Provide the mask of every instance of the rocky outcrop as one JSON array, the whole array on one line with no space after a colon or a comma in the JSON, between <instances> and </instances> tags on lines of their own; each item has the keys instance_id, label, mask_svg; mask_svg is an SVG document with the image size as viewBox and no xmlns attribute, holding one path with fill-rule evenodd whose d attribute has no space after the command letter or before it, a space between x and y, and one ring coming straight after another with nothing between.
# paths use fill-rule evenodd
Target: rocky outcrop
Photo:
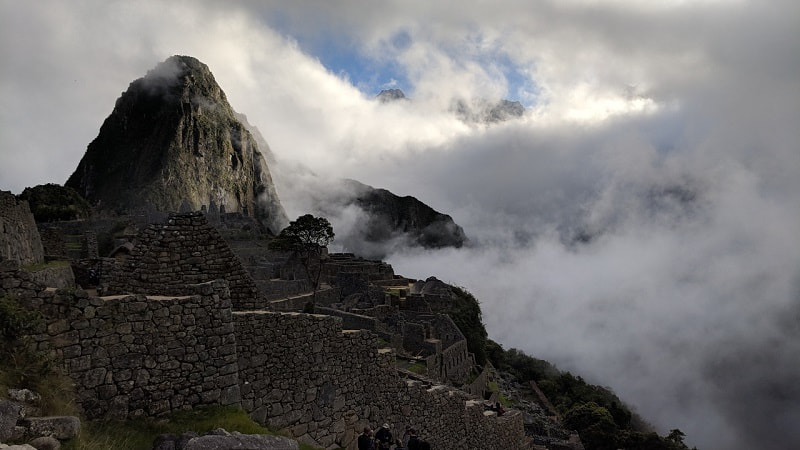
<instances>
[{"instance_id":1,"label":"rocky outcrop","mask_svg":"<svg viewBox=\"0 0 800 450\"><path fill-rule=\"evenodd\" d=\"M40 395L27 389L8 389L8 399L0 398L0 448L28 448L25 444L17 446L3 447L2 442L28 442L31 448L39 450L60 448L60 442L72 439L80 433L81 423L77 417L71 416L39 416L41 399Z\"/></svg>"},{"instance_id":2,"label":"rocky outcrop","mask_svg":"<svg viewBox=\"0 0 800 450\"><path fill-rule=\"evenodd\" d=\"M200 210L203 204L224 206L227 212L240 212L259 219L273 232L277 232L289 222L276 193L269 169L255 139L236 115L208 67L196 59L188 56L173 56L158 65L144 77L134 81L118 100L111 114L104 122L96 139L90 143L85 154L66 185L74 189L98 209L125 212L137 209L155 208L160 211L179 211L182 204L193 210Z\"/></svg>"},{"instance_id":3,"label":"rocky outcrop","mask_svg":"<svg viewBox=\"0 0 800 450\"><path fill-rule=\"evenodd\" d=\"M365 238L369 241L384 241L392 238L399 234L405 234L413 243L427 248L460 247L466 242L466 237L462 228L454 222L450 216L439 212L415 198L411 196L400 197L385 189L379 189L351 180L344 180L345 184L354 195L350 200L361 208L368 214L369 218L366 228Z\"/></svg>"},{"instance_id":4,"label":"rocky outcrop","mask_svg":"<svg viewBox=\"0 0 800 450\"><path fill-rule=\"evenodd\" d=\"M453 101L451 109L462 121L470 123L480 123L489 124L501 122L521 117L524 113L525 109L521 103L517 101L503 100L496 102L480 99L480 100L467 101L463 99L458 99Z\"/></svg>"},{"instance_id":5,"label":"rocky outcrop","mask_svg":"<svg viewBox=\"0 0 800 450\"><path fill-rule=\"evenodd\" d=\"M389 89L385 90L382 90L375 98L382 103L386 103L395 101L400 100L408 100L403 91L399 89Z\"/></svg>"}]
</instances>

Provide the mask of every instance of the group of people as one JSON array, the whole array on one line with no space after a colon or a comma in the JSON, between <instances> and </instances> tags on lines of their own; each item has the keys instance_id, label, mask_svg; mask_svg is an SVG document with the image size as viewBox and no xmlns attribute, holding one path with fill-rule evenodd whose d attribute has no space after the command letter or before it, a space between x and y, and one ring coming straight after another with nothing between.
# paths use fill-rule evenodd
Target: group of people
<instances>
[{"instance_id":1,"label":"group of people","mask_svg":"<svg viewBox=\"0 0 800 450\"><path fill-rule=\"evenodd\" d=\"M373 434L372 428L367 425L359 436L357 441L358 445L358 450L387 450L391 449L398 450L431 450L430 443L419 438L417 431L410 426L406 426L402 439L395 438L391 432L389 425L385 423Z\"/></svg>"}]
</instances>

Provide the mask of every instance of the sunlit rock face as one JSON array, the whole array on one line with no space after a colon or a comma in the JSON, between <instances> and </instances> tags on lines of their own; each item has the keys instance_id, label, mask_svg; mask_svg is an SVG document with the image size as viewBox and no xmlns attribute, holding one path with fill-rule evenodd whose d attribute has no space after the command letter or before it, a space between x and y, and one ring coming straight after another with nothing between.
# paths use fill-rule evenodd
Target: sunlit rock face
<instances>
[{"instance_id":1,"label":"sunlit rock face","mask_svg":"<svg viewBox=\"0 0 800 450\"><path fill-rule=\"evenodd\" d=\"M197 59L186 56L173 56L158 65L144 77L134 81L117 101L111 114L104 122L96 139L90 143L79 165L66 184L76 190L98 209L121 212L144 208L161 211L198 210L204 205L224 206L226 212L239 212L258 219L268 229L276 233L289 222L277 195L268 166L254 138L237 116L208 67Z\"/></svg>"}]
</instances>

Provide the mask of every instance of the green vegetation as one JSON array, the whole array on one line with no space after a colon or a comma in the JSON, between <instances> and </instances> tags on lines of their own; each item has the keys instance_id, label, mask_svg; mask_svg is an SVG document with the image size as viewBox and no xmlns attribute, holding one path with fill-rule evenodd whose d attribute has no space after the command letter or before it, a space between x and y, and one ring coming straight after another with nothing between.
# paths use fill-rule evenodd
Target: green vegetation
<instances>
[{"instance_id":1,"label":"green vegetation","mask_svg":"<svg viewBox=\"0 0 800 450\"><path fill-rule=\"evenodd\" d=\"M70 266L70 261L59 260L42 263L38 263L26 265L20 268L24 270L30 272L35 272L46 269L50 268L61 267L66 267Z\"/></svg>"},{"instance_id":2,"label":"green vegetation","mask_svg":"<svg viewBox=\"0 0 800 450\"><path fill-rule=\"evenodd\" d=\"M85 219L91 215L91 209L88 203L72 188L50 183L48 184L25 188L17 198L28 201L31 210L37 222L46 222Z\"/></svg>"},{"instance_id":3,"label":"green vegetation","mask_svg":"<svg viewBox=\"0 0 800 450\"><path fill-rule=\"evenodd\" d=\"M290 252L298 258L308 278L313 284L312 300L316 298L316 294L319 287L319 281L322 271L322 265L320 261L323 249L332 241L335 235L330 223L325 217L316 217L310 214L306 214L290 222L289 226L280 231L279 235L269 242L268 248L272 250ZM313 301L305 306L304 311L313 312ZM316 266L316 271L312 275L312 266Z\"/></svg>"},{"instance_id":4,"label":"green vegetation","mask_svg":"<svg viewBox=\"0 0 800 450\"><path fill-rule=\"evenodd\" d=\"M669 450L686 450L687 446L683 442L684 434L675 428L667 437L661 437L647 428L634 425L643 421L634 415L610 389L588 383L581 377L559 370L549 362L531 357L516 349L505 350L494 341L487 340L486 350L489 360L499 370L511 373L521 382L532 380L536 382L539 387L562 416L565 427L578 431L586 450L599 450L623 448L628 449Z\"/></svg>"},{"instance_id":5,"label":"green vegetation","mask_svg":"<svg viewBox=\"0 0 800 450\"><path fill-rule=\"evenodd\" d=\"M414 362L408 369L410 372L422 375L427 373L427 365L421 362Z\"/></svg>"},{"instance_id":6,"label":"green vegetation","mask_svg":"<svg viewBox=\"0 0 800 450\"><path fill-rule=\"evenodd\" d=\"M448 314L464 335L467 342L468 350L475 355L476 362L479 366L483 366L487 360L486 346L487 338L487 333L484 325L482 321L482 314L478 300L470 293L466 289L451 285L451 289L456 299L445 313Z\"/></svg>"},{"instance_id":7,"label":"green vegetation","mask_svg":"<svg viewBox=\"0 0 800 450\"><path fill-rule=\"evenodd\" d=\"M488 384L489 391L493 392L498 393L498 400L503 407L509 408L513 406L511 400L501 392L500 392L498 384L496 381L490 381Z\"/></svg>"},{"instance_id":8,"label":"green vegetation","mask_svg":"<svg viewBox=\"0 0 800 450\"><path fill-rule=\"evenodd\" d=\"M96 450L105 449L126 450L147 450L152 448L153 441L158 435L167 433L180 434L191 430L201 434L217 428L222 428L230 432L237 431L246 434L277 434L272 431L257 424L238 406L215 406L176 413L165 419L135 419L124 421L103 421L85 422L78 437L65 446L65 450ZM302 450L314 450L311 446L300 444Z\"/></svg>"},{"instance_id":9,"label":"green vegetation","mask_svg":"<svg viewBox=\"0 0 800 450\"><path fill-rule=\"evenodd\" d=\"M332 227L328 220L323 217L316 217L310 214L306 214L290 222L289 226L280 231L279 235L269 243L269 248L273 250L297 252L305 252L312 251L319 252L320 249L326 247L333 239L335 235Z\"/></svg>"}]
</instances>

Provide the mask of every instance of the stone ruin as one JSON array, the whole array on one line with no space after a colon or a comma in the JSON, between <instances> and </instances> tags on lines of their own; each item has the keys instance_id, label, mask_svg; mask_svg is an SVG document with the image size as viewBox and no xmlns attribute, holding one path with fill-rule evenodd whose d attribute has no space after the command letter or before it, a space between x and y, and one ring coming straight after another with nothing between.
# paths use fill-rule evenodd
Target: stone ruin
<instances>
[{"instance_id":1,"label":"stone ruin","mask_svg":"<svg viewBox=\"0 0 800 450\"><path fill-rule=\"evenodd\" d=\"M99 291L105 295L130 293L155 295L178 292L185 286L224 278L228 282L233 308L238 310L251 309L263 309L265 305L252 278L215 228L208 224L204 215L200 213L172 214L164 224L152 224L140 233L132 244L128 254L123 260L111 259L106 261Z\"/></svg>"},{"instance_id":2,"label":"stone ruin","mask_svg":"<svg viewBox=\"0 0 800 450\"><path fill-rule=\"evenodd\" d=\"M18 201L12 193L7 191L0 191L0 262L7 262L3 264L29 265L44 262L44 249L27 201Z\"/></svg>"},{"instance_id":3,"label":"stone ruin","mask_svg":"<svg viewBox=\"0 0 800 450\"><path fill-rule=\"evenodd\" d=\"M416 427L435 448L516 449L525 445L522 415L512 411L500 417L484 409L482 399L429 378L417 377L396 368L397 351L379 346L379 334L352 322L351 318L268 310L279 300L265 301L254 281L224 241L199 213L172 216L166 224L153 225L141 232L124 261L104 259L100 293L117 295L91 296L85 291L55 290L35 281L29 272L8 266L0 270L0 296L12 295L28 308L40 311L46 320L31 337L37 348L61 359L68 374L75 380L79 404L87 418L157 417L174 411L212 404L240 404L257 422L287 432L299 440L321 448L355 448L355 438L363 425L389 422L396 431L407 425ZM462 341L454 332L448 335L444 317L427 315L414 333L440 333L440 343L453 343L438 355ZM372 282L404 283L385 279L391 266L353 260L339 266L368 274ZM379 332L378 318L399 317L391 296L375 297L374 317L361 316ZM332 305L340 298L338 288L331 287L331 297L324 303ZM402 349L402 333L388 336ZM434 378L450 378L449 365L445 372L432 373Z\"/></svg>"}]
</instances>

